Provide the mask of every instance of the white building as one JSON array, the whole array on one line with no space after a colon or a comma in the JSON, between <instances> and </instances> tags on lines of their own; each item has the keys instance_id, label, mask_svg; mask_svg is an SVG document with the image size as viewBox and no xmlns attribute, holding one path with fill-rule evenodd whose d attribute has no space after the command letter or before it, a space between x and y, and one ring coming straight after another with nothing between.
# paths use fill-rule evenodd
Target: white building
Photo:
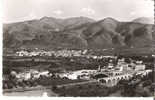
<instances>
[{"instance_id":1,"label":"white building","mask_svg":"<svg viewBox=\"0 0 155 100\"><path fill-rule=\"evenodd\" d=\"M83 78L81 77L86 78L87 76L87 79L89 75L97 72L96 70L80 70L71 72L67 73L64 73L59 75L61 78L66 77L69 79L74 80L78 79L78 77L79 77Z\"/></svg>"},{"instance_id":2,"label":"white building","mask_svg":"<svg viewBox=\"0 0 155 100\"><path fill-rule=\"evenodd\" d=\"M145 70L145 65L141 64L142 65L136 65L135 67L135 71L144 70Z\"/></svg>"},{"instance_id":3,"label":"white building","mask_svg":"<svg viewBox=\"0 0 155 100\"><path fill-rule=\"evenodd\" d=\"M145 70L145 65L141 63L144 63L141 61L137 61L135 67L135 71L144 70Z\"/></svg>"},{"instance_id":4,"label":"white building","mask_svg":"<svg viewBox=\"0 0 155 100\"><path fill-rule=\"evenodd\" d=\"M28 56L30 54L26 51L23 50L21 51L16 52L17 55L20 56Z\"/></svg>"}]
</instances>

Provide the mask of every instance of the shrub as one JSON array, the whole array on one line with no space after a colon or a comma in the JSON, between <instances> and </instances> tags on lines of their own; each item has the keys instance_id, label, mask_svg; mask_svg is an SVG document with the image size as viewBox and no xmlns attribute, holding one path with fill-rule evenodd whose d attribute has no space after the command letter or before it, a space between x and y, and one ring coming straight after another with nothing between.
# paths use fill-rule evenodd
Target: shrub
<instances>
[{"instance_id":1,"label":"shrub","mask_svg":"<svg viewBox=\"0 0 155 100\"><path fill-rule=\"evenodd\" d=\"M143 86L144 87L148 86L152 84L151 80L146 80L148 81L144 81Z\"/></svg>"}]
</instances>

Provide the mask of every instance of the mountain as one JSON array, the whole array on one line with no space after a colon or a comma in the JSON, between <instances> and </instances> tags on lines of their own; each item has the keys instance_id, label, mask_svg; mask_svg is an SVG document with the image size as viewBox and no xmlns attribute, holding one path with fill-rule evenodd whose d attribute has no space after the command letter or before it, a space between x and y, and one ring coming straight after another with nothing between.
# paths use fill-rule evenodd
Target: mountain
<instances>
[{"instance_id":1,"label":"mountain","mask_svg":"<svg viewBox=\"0 0 155 100\"><path fill-rule=\"evenodd\" d=\"M155 32L153 32L153 28L154 26L150 24L145 24L130 22L120 22L115 20L115 19L110 18L106 18L103 20L99 21L95 23L90 24L88 28L83 32L83 36L88 42L89 48L103 48L120 47L124 46L133 47L143 47L150 46L154 43L152 43L155 38L155 36L154 38Z\"/></svg>"},{"instance_id":2,"label":"mountain","mask_svg":"<svg viewBox=\"0 0 155 100\"><path fill-rule=\"evenodd\" d=\"M64 25L66 30L78 27L81 25L88 23L91 23L95 21L95 20L85 17L81 16L82 17L74 17L66 19L63 21L63 25Z\"/></svg>"},{"instance_id":3,"label":"mountain","mask_svg":"<svg viewBox=\"0 0 155 100\"><path fill-rule=\"evenodd\" d=\"M44 17L38 20L33 20L15 23L8 24L4 24L3 27L3 37L4 48L45 48L68 48L68 47L73 48L83 48L83 42L80 37L79 34L75 34L78 32L72 31L69 32L69 28L71 30L73 30L73 28L79 27L85 24L89 23L94 22L94 20L86 17L76 17L65 19L59 19L51 17Z\"/></svg>"},{"instance_id":4,"label":"mountain","mask_svg":"<svg viewBox=\"0 0 155 100\"><path fill-rule=\"evenodd\" d=\"M148 17L139 17L141 18L134 19L132 22L140 23L145 24L154 24L154 18Z\"/></svg>"},{"instance_id":5,"label":"mountain","mask_svg":"<svg viewBox=\"0 0 155 100\"><path fill-rule=\"evenodd\" d=\"M114 39L112 38L116 38L118 37L119 39L119 34L115 31L119 23L119 22L114 19L110 18L106 18L103 20L101 20L97 22L93 23L88 26L86 30L84 30L82 36L83 34L83 39L84 37L87 41L89 46L87 47L92 48L110 48L114 46L113 41Z\"/></svg>"},{"instance_id":6,"label":"mountain","mask_svg":"<svg viewBox=\"0 0 155 100\"><path fill-rule=\"evenodd\" d=\"M152 24L146 24L138 22L136 20L129 22L122 22L115 20L117 19L110 18L106 18L102 20L96 21L92 19L85 17L75 17L64 19L59 19L51 17L44 17L38 20L33 20L15 23L8 24L4 24L3 27L3 38L4 48L9 48L14 49L21 48L32 49L36 48L47 49L81 49L88 48L93 49L114 48L128 47L128 48L132 47L136 48L147 47L151 47L154 43L155 45L155 26Z\"/></svg>"}]
</instances>

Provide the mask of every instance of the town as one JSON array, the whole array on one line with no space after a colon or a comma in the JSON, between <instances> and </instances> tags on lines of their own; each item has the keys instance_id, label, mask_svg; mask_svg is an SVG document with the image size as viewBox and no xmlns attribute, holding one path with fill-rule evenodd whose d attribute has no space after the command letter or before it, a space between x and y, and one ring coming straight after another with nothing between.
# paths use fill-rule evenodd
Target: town
<instances>
[{"instance_id":1,"label":"town","mask_svg":"<svg viewBox=\"0 0 155 100\"><path fill-rule=\"evenodd\" d=\"M118 87L121 82L124 81L128 81L128 85L131 84L139 84L135 86L141 86L142 89L144 89L142 94L145 94L147 90L147 94L153 94L153 90L152 92L154 86L153 81L153 74L152 76L154 63L153 64L154 55L151 55L151 57L147 56L137 57L127 57L119 56L121 57L115 56L106 56L102 55L98 56L89 54L87 50L78 50L80 51L73 50L69 51L65 50L55 51L49 52L42 51L34 52L20 51L16 52L16 56L19 57L29 57L30 60L27 61L26 59L22 60L10 60L6 62L4 60L4 66L3 71L4 69L3 78L3 82L4 96L9 91L13 91L30 90L28 89L33 90L33 88L37 89L38 88L47 87L51 89L56 93L54 94L60 95L67 96L65 95L74 96L80 96L83 94L72 94L68 93L64 94L66 92L60 93L63 92L58 90L65 87L71 88L71 89L77 86L89 84L97 84L101 86L109 88ZM44 56L54 57L47 60L43 58L38 58ZM108 93L108 95L112 95L113 93L118 92L114 88L115 91ZM96 95L98 96L102 96L104 94L100 95L100 93ZM37 59L41 59L42 60L37 60ZM139 95L142 96L146 96L144 95ZM144 85L148 83L146 86ZM151 74L152 78L150 76ZM36 57L34 58L31 57ZM151 95L146 95L149 96Z\"/></svg>"}]
</instances>

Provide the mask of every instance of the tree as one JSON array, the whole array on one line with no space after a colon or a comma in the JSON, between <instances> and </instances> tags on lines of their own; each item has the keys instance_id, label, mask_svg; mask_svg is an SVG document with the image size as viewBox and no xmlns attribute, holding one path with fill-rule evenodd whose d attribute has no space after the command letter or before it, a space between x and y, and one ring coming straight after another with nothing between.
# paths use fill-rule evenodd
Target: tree
<instances>
[{"instance_id":1,"label":"tree","mask_svg":"<svg viewBox=\"0 0 155 100\"><path fill-rule=\"evenodd\" d=\"M148 81L144 81L143 86L143 87L150 86L152 84L151 80L146 80Z\"/></svg>"},{"instance_id":2,"label":"tree","mask_svg":"<svg viewBox=\"0 0 155 100\"><path fill-rule=\"evenodd\" d=\"M53 85L52 88L53 92L54 91L58 89L57 85Z\"/></svg>"},{"instance_id":3,"label":"tree","mask_svg":"<svg viewBox=\"0 0 155 100\"><path fill-rule=\"evenodd\" d=\"M135 90L134 92L135 89L133 84L129 85L131 84L127 84L130 82L127 80L120 80L118 83L118 87L120 88L121 92L122 95L125 96L134 96Z\"/></svg>"}]
</instances>

